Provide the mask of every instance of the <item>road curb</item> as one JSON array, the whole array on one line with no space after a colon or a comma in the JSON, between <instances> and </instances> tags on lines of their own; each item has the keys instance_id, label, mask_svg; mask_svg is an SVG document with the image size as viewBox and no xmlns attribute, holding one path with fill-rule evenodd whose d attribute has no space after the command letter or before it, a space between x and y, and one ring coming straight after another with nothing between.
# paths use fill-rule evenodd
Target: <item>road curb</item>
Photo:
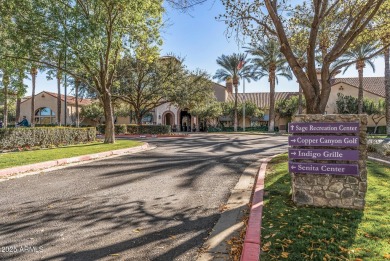
<instances>
[{"instance_id":1,"label":"road curb","mask_svg":"<svg viewBox=\"0 0 390 261\"><path fill-rule=\"evenodd\" d=\"M368 159L376 162L384 164L388 166L390 166L390 161L388 161L376 158L369 156Z\"/></svg>"},{"instance_id":2,"label":"road curb","mask_svg":"<svg viewBox=\"0 0 390 261\"><path fill-rule=\"evenodd\" d=\"M245 257L240 261L258 260L260 245L260 234L262 207L262 199L263 193L265 172L267 163L274 157L279 154L258 160L245 169L238 182L232 191L226 205L226 210L222 213L220 218L213 228L212 232L202 247L202 251L198 256L197 261L208 261L229 260L228 241L233 237L237 237L244 226L243 217L248 205L252 201L252 206L250 209L250 215L248 227L246 234L244 243L245 251ZM253 258L257 255L257 259Z\"/></svg>"},{"instance_id":3,"label":"road curb","mask_svg":"<svg viewBox=\"0 0 390 261\"><path fill-rule=\"evenodd\" d=\"M83 155L75 157L61 159L43 162L26 165L8 168L0 170L0 178L3 178L9 176L23 173L28 172L37 171L73 163L84 162L104 158L115 155L124 155L124 154L140 152L149 148L149 144L146 143L140 146L129 148L110 151L102 152L93 154Z\"/></svg>"},{"instance_id":4,"label":"road curb","mask_svg":"<svg viewBox=\"0 0 390 261\"><path fill-rule=\"evenodd\" d=\"M253 195L252 200L250 211L248 224L244 241L243 248L240 261L256 261L260 260L261 231L262 217L263 206L264 184L265 175L268 162L277 155L275 155L261 160L261 165L259 170Z\"/></svg>"}]
</instances>

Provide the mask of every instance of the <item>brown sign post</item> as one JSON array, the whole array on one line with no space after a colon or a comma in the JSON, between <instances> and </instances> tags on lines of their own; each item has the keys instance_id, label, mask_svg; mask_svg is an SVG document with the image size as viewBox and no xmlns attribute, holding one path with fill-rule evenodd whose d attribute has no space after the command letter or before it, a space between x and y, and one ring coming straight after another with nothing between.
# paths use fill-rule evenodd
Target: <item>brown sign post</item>
<instances>
[{"instance_id":1,"label":"brown sign post","mask_svg":"<svg viewBox=\"0 0 390 261\"><path fill-rule=\"evenodd\" d=\"M365 195L367 188L367 172L366 168L367 150L367 139L366 135L367 125L367 115L297 115L289 125L289 133L293 134L289 138L289 170L291 174L292 180L293 201L298 205L311 205L325 207L336 207L362 209L365 204Z\"/></svg>"}]
</instances>

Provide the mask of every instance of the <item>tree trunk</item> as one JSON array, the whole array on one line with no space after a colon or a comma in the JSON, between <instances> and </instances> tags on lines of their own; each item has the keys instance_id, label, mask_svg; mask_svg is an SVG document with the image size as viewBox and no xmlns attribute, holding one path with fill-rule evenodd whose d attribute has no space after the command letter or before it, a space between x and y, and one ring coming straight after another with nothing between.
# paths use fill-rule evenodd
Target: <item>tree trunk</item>
<instances>
[{"instance_id":1,"label":"tree trunk","mask_svg":"<svg viewBox=\"0 0 390 261\"><path fill-rule=\"evenodd\" d=\"M31 70L32 82L32 91L31 104L31 108L30 123L31 127L34 127L35 125L35 92L36 82L37 68L33 67Z\"/></svg>"},{"instance_id":2,"label":"tree trunk","mask_svg":"<svg viewBox=\"0 0 390 261\"><path fill-rule=\"evenodd\" d=\"M299 89L298 104L299 107L298 108L298 113L301 114L302 114L302 109L303 111L302 104L302 100L303 102L302 95L302 89L300 83L299 85Z\"/></svg>"},{"instance_id":3,"label":"tree trunk","mask_svg":"<svg viewBox=\"0 0 390 261\"><path fill-rule=\"evenodd\" d=\"M103 104L105 119L105 136L104 143L115 143L115 137L114 124L113 111L111 99L111 94L106 90L105 90L102 96L102 100ZM102 88L105 89L107 88Z\"/></svg>"},{"instance_id":4,"label":"tree trunk","mask_svg":"<svg viewBox=\"0 0 390 261\"><path fill-rule=\"evenodd\" d=\"M21 102L21 98L19 97L17 97L16 106L16 117L15 121L16 123L20 121L20 112Z\"/></svg>"},{"instance_id":5,"label":"tree trunk","mask_svg":"<svg viewBox=\"0 0 390 261\"><path fill-rule=\"evenodd\" d=\"M80 82L77 78L75 81L75 99L76 99L75 103L76 109L75 107L76 111L75 110L76 118L76 126L78 129L80 121L79 118L79 94L78 96L79 92L79 88Z\"/></svg>"},{"instance_id":6,"label":"tree trunk","mask_svg":"<svg viewBox=\"0 0 390 261\"><path fill-rule=\"evenodd\" d=\"M61 93L61 73L59 72L57 72L57 123L60 127L61 125Z\"/></svg>"},{"instance_id":7,"label":"tree trunk","mask_svg":"<svg viewBox=\"0 0 390 261\"><path fill-rule=\"evenodd\" d=\"M358 114L362 114L363 112L363 67L359 67L358 69L359 81L358 98Z\"/></svg>"},{"instance_id":8,"label":"tree trunk","mask_svg":"<svg viewBox=\"0 0 390 261\"><path fill-rule=\"evenodd\" d=\"M390 47L385 49L384 57L385 61L385 84L386 102L386 132L388 137L390 137Z\"/></svg>"},{"instance_id":9,"label":"tree trunk","mask_svg":"<svg viewBox=\"0 0 390 261\"><path fill-rule=\"evenodd\" d=\"M3 77L4 97L3 114L3 124L4 128L7 128L8 124L8 88L10 81L10 79L8 73L5 73Z\"/></svg>"},{"instance_id":10,"label":"tree trunk","mask_svg":"<svg viewBox=\"0 0 390 261\"><path fill-rule=\"evenodd\" d=\"M274 117L275 111L275 72L273 69L270 73L270 98L269 119L269 125L268 132L274 132L275 124L275 115Z\"/></svg>"},{"instance_id":11,"label":"tree trunk","mask_svg":"<svg viewBox=\"0 0 390 261\"><path fill-rule=\"evenodd\" d=\"M141 112L136 110L135 113L135 120L137 125L142 125L142 116L144 116L140 113Z\"/></svg>"},{"instance_id":12,"label":"tree trunk","mask_svg":"<svg viewBox=\"0 0 390 261\"><path fill-rule=\"evenodd\" d=\"M238 92L238 84L236 84L234 85L235 89L235 95L234 112L234 132L237 132L238 122L238 115L237 108Z\"/></svg>"}]
</instances>

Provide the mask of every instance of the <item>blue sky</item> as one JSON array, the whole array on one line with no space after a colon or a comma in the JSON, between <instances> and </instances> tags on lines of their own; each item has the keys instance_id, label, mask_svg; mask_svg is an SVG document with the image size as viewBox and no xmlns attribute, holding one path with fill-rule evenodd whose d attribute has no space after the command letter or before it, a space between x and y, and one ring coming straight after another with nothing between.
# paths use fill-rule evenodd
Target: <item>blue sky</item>
<instances>
[{"instance_id":1,"label":"blue sky","mask_svg":"<svg viewBox=\"0 0 390 261\"><path fill-rule=\"evenodd\" d=\"M216 20L215 17L224 12L224 8L219 0L212 0L198 6L187 13L183 13L177 10L173 10L168 7L164 19L168 22L162 33L162 37L164 42L161 52L161 56L172 53L185 58L185 64L190 69L200 69L205 70L212 76L219 67L216 63L216 59L223 54L229 54L243 51L234 39L227 40L225 33L226 27L224 23ZM47 81L44 73L39 73L37 80L36 94L43 90L56 92L56 81ZM257 82L246 83L246 92L269 92L269 84L266 77ZM298 85L295 79L290 81L281 78L276 88L276 91L298 91ZM373 73L371 68L367 66L364 72L365 76L384 76L384 67L383 58L380 57L375 60L376 73ZM357 77L357 70L352 66L344 75L338 75L338 77ZM31 94L31 81L26 81L29 87L27 95ZM242 86L239 86L239 92L242 92Z\"/></svg>"}]
</instances>

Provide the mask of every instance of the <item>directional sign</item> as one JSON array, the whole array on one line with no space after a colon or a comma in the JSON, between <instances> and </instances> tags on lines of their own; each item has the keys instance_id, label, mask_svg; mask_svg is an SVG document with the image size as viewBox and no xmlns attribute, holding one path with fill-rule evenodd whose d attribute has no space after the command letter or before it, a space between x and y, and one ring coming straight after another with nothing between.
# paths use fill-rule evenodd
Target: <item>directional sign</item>
<instances>
[{"instance_id":1,"label":"directional sign","mask_svg":"<svg viewBox=\"0 0 390 261\"><path fill-rule=\"evenodd\" d=\"M289 133L358 133L359 131L359 123L312 123L300 122L298 123L289 123L289 127L288 129Z\"/></svg>"},{"instance_id":2,"label":"directional sign","mask_svg":"<svg viewBox=\"0 0 390 261\"><path fill-rule=\"evenodd\" d=\"M302 159L325 160L358 160L359 158L359 151L357 150L336 150L314 149L294 149L290 148L289 151L289 159Z\"/></svg>"},{"instance_id":3,"label":"directional sign","mask_svg":"<svg viewBox=\"0 0 390 261\"><path fill-rule=\"evenodd\" d=\"M289 145L292 146L332 146L355 147L359 146L359 138L354 136L289 136L288 141Z\"/></svg>"},{"instance_id":4,"label":"directional sign","mask_svg":"<svg viewBox=\"0 0 390 261\"><path fill-rule=\"evenodd\" d=\"M305 163L293 162L289 162L289 171L295 173L303 173L320 174L324 174L347 175L358 175L358 165L356 164L333 164L311 163Z\"/></svg>"}]
</instances>

